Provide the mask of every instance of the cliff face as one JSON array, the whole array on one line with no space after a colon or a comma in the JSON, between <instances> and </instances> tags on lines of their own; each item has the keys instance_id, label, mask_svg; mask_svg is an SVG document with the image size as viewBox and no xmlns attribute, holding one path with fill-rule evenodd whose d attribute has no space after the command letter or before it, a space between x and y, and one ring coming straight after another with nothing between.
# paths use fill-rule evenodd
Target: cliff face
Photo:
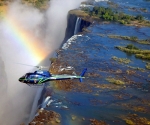
<instances>
[{"instance_id":1,"label":"cliff face","mask_svg":"<svg viewBox=\"0 0 150 125\"><path fill-rule=\"evenodd\" d=\"M72 14L68 14L67 21L67 26L65 34L65 39L64 37L63 43L67 41L67 39L74 35L74 31L77 18L77 16Z\"/></svg>"},{"instance_id":2,"label":"cliff face","mask_svg":"<svg viewBox=\"0 0 150 125\"><path fill-rule=\"evenodd\" d=\"M64 37L63 44L65 42L71 37L79 32L81 32L83 28L87 27L92 23L90 21L84 20L86 19L82 16L84 15L81 15L81 12L77 14L76 11L72 11L68 13L67 21L68 19L67 24L67 26L65 34L65 39Z\"/></svg>"},{"instance_id":3,"label":"cliff face","mask_svg":"<svg viewBox=\"0 0 150 125\"><path fill-rule=\"evenodd\" d=\"M78 15L79 14L73 13L68 13L67 22L67 26L65 34L65 39L64 37L63 43L65 42L71 37L79 32L81 32L83 28L87 27L92 23L88 21L87 22L84 18L83 20L83 17ZM35 123L37 123L37 124L41 122L49 124L49 123L53 125L54 123L55 125L55 122L59 124L60 120L60 118L56 115L57 116L53 116L53 114L57 114L57 113L49 111L43 110L44 111L40 110L39 111L39 115L34 118L33 121L32 121L28 124L31 125ZM42 96L41 97L39 101L38 99L38 105L42 104L43 96L44 94L46 98L47 95L48 96L52 96L51 95L48 91L48 89L45 90L45 88L42 92ZM40 106L39 108L41 108Z\"/></svg>"},{"instance_id":4,"label":"cliff face","mask_svg":"<svg viewBox=\"0 0 150 125\"><path fill-rule=\"evenodd\" d=\"M87 27L91 25L91 22L87 21L83 19L82 19L80 27L82 32L82 29Z\"/></svg>"}]
</instances>

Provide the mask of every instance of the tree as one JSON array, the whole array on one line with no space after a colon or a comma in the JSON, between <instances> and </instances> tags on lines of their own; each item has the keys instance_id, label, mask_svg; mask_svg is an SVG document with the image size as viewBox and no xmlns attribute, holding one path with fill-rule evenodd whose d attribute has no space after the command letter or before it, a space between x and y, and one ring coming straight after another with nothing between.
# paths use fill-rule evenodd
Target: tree
<instances>
[{"instance_id":1,"label":"tree","mask_svg":"<svg viewBox=\"0 0 150 125\"><path fill-rule=\"evenodd\" d=\"M106 20L110 20L110 16L107 12L103 15L103 19Z\"/></svg>"},{"instance_id":2,"label":"tree","mask_svg":"<svg viewBox=\"0 0 150 125\"><path fill-rule=\"evenodd\" d=\"M136 36L132 36L130 37L132 41L137 41L138 38Z\"/></svg>"},{"instance_id":3,"label":"tree","mask_svg":"<svg viewBox=\"0 0 150 125\"><path fill-rule=\"evenodd\" d=\"M116 14L114 14L113 20L116 21L118 21L118 15Z\"/></svg>"},{"instance_id":4,"label":"tree","mask_svg":"<svg viewBox=\"0 0 150 125\"><path fill-rule=\"evenodd\" d=\"M94 7L93 10L96 15L98 14L99 7Z\"/></svg>"},{"instance_id":5,"label":"tree","mask_svg":"<svg viewBox=\"0 0 150 125\"><path fill-rule=\"evenodd\" d=\"M134 49L138 50L138 48L131 44L129 44L125 47L128 49Z\"/></svg>"},{"instance_id":6,"label":"tree","mask_svg":"<svg viewBox=\"0 0 150 125\"><path fill-rule=\"evenodd\" d=\"M143 16L142 15L138 15L134 18L138 20L143 20Z\"/></svg>"}]
</instances>

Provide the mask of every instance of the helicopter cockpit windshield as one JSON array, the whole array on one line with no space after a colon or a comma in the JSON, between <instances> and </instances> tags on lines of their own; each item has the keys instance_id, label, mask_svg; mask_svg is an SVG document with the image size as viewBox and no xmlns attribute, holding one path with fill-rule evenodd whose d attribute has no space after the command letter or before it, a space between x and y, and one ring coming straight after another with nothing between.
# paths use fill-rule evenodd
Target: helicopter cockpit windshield
<instances>
[{"instance_id":1,"label":"helicopter cockpit windshield","mask_svg":"<svg viewBox=\"0 0 150 125\"><path fill-rule=\"evenodd\" d=\"M26 79L27 78L27 74L24 75L20 78L25 78Z\"/></svg>"},{"instance_id":2,"label":"helicopter cockpit windshield","mask_svg":"<svg viewBox=\"0 0 150 125\"><path fill-rule=\"evenodd\" d=\"M25 77L25 79L29 76L27 74L23 77Z\"/></svg>"},{"instance_id":3,"label":"helicopter cockpit windshield","mask_svg":"<svg viewBox=\"0 0 150 125\"><path fill-rule=\"evenodd\" d=\"M31 75L28 74L23 75L21 78L28 79L28 77Z\"/></svg>"}]
</instances>

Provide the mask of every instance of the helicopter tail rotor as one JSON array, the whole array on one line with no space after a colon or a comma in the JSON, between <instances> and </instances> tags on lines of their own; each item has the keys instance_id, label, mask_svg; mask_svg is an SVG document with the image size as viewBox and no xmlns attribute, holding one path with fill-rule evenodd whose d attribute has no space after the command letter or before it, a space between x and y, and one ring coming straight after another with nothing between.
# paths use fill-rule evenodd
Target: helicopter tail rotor
<instances>
[{"instance_id":1,"label":"helicopter tail rotor","mask_svg":"<svg viewBox=\"0 0 150 125\"><path fill-rule=\"evenodd\" d=\"M81 79L85 77L83 77L87 70L87 68L85 68L80 75L82 78L79 78L79 81L82 82L83 80Z\"/></svg>"}]
</instances>

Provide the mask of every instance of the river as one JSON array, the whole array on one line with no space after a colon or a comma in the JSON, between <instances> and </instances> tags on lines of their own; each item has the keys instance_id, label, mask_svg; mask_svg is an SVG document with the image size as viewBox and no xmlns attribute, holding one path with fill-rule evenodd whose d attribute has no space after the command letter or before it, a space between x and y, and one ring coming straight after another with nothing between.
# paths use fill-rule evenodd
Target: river
<instances>
[{"instance_id":1,"label":"river","mask_svg":"<svg viewBox=\"0 0 150 125\"><path fill-rule=\"evenodd\" d=\"M115 124L124 125L133 122L137 124L148 124L150 119L150 84L150 70L146 69L145 65L150 61L137 58L132 54L128 54L119 50L114 47L119 46L125 46L129 44L132 44L141 49L145 49L149 50L150 46L126 40L109 38L108 35L135 36L141 39L150 39L150 28L148 27L127 26L116 23L107 23L109 24L101 23L95 23L88 27L87 30L89 32L82 32L78 33L70 38L62 47L58 52L58 61L51 65L58 69L65 68L68 66L74 67L75 70L73 70L76 74L80 74L80 73L84 68L88 69L84 79L82 83L77 80L72 80L57 82L50 82L48 89L52 92L51 98L53 101L50 106L45 108L45 110L51 110L55 111L61 115L61 125L86 125L91 123L93 119L95 119L104 124L117 125ZM136 14L138 12L129 10L129 7L146 8L148 11L147 13L139 12L145 16L145 18L149 18L149 13L150 9L149 6L149 2L143 0L139 0L135 2L128 1L122 0L113 0L113 2L117 3L121 10L128 13L132 14ZM127 64L116 62L118 61L113 60L114 56L118 58L126 58L131 60L131 62ZM108 78L112 78L120 80L125 83L121 85L117 85L109 82ZM103 1L99 1L96 5L101 5L108 6L107 2ZM137 70L139 69L145 69L143 70Z\"/></svg>"}]
</instances>

